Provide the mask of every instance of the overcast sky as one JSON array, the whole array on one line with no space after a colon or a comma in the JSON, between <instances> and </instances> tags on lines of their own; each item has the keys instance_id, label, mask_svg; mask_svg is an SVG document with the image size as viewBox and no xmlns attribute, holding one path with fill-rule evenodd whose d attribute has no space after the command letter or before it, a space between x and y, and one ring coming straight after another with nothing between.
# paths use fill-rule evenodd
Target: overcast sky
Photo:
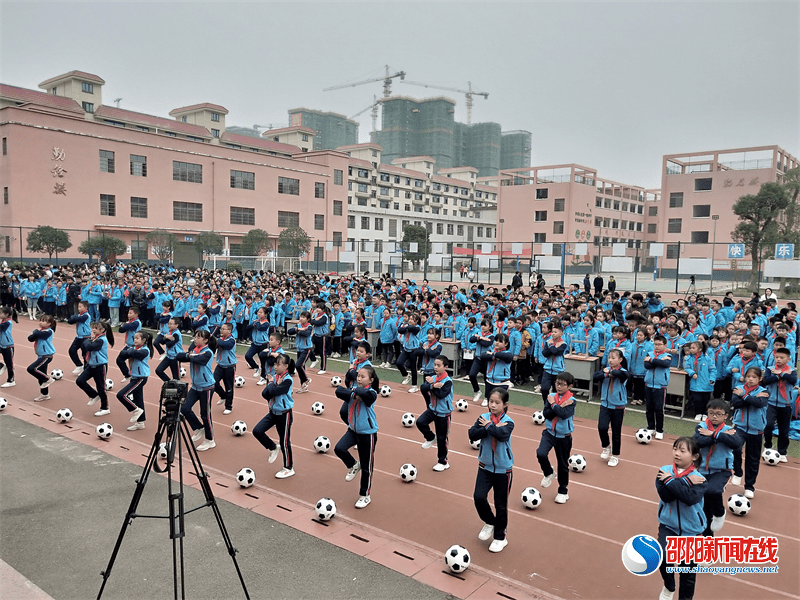
<instances>
[{"instance_id":1,"label":"overcast sky","mask_svg":"<svg viewBox=\"0 0 800 600\"><path fill-rule=\"evenodd\" d=\"M125 2L79 3L2 2L1 82L35 89L48 78L77 68L104 78L103 104L122 98L120 107L167 117L170 109L200 102L220 103L228 109L227 125L288 125L287 110L299 106L354 115L382 94L381 82L322 93L325 87L382 76L385 64L407 73L406 79L462 89L471 81L474 89L489 92L489 99L476 98L472 122L495 121L505 130L523 129L533 133L532 163L536 166L576 162L597 169L600 177L648 187L659 187L662 154L776 144L798 157L798 54L798 2L727 2L528 3L398 2L341 3ZM443 94L456 99L456 120L467 121L463 94L435 92L397 82L392 93L421 97ZM371 123L369 111L359 117L361 141L367 141Z\"/></svg>"}]
</instances>

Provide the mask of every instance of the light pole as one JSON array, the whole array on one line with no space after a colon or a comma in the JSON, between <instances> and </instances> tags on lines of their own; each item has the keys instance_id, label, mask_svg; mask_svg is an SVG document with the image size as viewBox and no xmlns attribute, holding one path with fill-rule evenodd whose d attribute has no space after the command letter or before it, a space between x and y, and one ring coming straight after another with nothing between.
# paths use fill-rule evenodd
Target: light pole
<instances>
[{"instance_id":1,"label":"light pole","mask_svg":"<svg viewBox=\"0 0 800 600\"><path fill-rule=\"evenodd\" d=\"M712 215L713 225L714 223L713 230L712 257L711 276L709 295L713 295L714 269L716 240L717 221L719 220L719 215Z\"/></svg>"},{"instance_id":2,"label":"light pole","mask_svg":"<svg viewBox=\"0 0 800 600\"><path fill-rule=\"evenodd\" d=\"M499 257L500 263L499 261L500 271L500 285L504 284L503 283L503 239L504 225L505 219L499 219L500 227L500 242Z\"/></svg>"}]
</instances>

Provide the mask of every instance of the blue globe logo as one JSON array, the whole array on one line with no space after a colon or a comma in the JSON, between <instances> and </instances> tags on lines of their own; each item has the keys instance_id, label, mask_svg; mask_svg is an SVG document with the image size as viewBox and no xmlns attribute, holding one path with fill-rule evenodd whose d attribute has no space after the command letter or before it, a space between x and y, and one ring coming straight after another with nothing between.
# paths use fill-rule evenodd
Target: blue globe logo
<instances>
[{"instance_id":1,"label":"blue globe logo","mask_svg":"<svg viewBox=\"0 0 800 600\"><path fill-rule=\"evenodd\" d=\"M636 535L628 540L624 545L622 551L622 562L626 569L631 573L638 576L644 576L652 574L658 569L663 557L663 551L656 538L646 535Z\"/></svg>"}]
</instances>

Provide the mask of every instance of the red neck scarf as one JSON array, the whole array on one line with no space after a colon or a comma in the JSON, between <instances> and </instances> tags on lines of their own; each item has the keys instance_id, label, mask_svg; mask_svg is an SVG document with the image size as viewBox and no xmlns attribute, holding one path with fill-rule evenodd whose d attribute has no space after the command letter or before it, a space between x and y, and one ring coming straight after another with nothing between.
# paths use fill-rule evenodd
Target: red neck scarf
<instances>
[{"instance_id":1,"label":"red neck scarf","mask_svg":"<svg viewBox=\"0 0 800 600\"><path fill-rule=\"evenodd\" d=\"M757 384L753 386L748 386L746 383L743 387L743 388L746 394L749 394L758 388Z\"/></svg>"},{"instance_id":2,"label":"red neck scarf","mask_svg":"<svg viewBox=\"0 0 800 600\"><path fill-rule=\"evenodd\" d=\"M693 462L689 467L682 471L679 470L676 464L673 463L673 470L674 478L678 479L689 475L697 469Z\"/></svg>"},{"instance_id":3,"label":"red neck scarf","mask_svg":"<svg viewBox=\"0 0 800 600\"><path fill-rule=\"evenodd\" d=\"M505 414L506 413L500 414L502 415L497 416L490 412L490 420L494 425L498 425L501 421ZM492 448L493 452L496 450L496 446L497 440L496 438L492 436L491 441Z\"/></svg>"}]
</instances>

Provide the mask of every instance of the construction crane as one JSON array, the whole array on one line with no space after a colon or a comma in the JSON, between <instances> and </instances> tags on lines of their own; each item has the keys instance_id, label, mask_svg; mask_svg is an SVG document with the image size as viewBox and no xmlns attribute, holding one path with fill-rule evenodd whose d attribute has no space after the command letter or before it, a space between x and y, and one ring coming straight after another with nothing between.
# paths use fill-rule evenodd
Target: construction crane
<instances>
[{"instance_id":1,"label":"construction crane","mask_svg":"<svg viewBox=\"0 0 800 600\"><path fill-rule=\"evenodd\" d=\"M368 110L372 109L371 119L372 117L372 130L373 136L376 131L377 127L378 109L379 104L382 102L378 100L376 96L373 96L373 101L371 104L349 118L352 120L361 115Z\"/></svg>"},{"instance_id":2,"label":"construction crane","mask_svg":"<svg viewBox=\"0 0 800 600\"><path fill-rule=\"evenodd\" d=\"M473 96L482 96L487 99L489 94L484 92L480 92L472 90L471 82L468 82L468 89L466 90L447 87L439 86L417 82L404 81L404 83L417 86L435 89L464 93L466 97L467 117L467 124L471 124L471 115L473 104Z\"/></svg>"},{"instance_id":3,"label":"construction crane","mask_svg":"<svg viewBox=\"0 0 800 600\"><path fill-rule=\"evenodd\" d=\"M323 91L327 91L350 87L354 87L360 85L379 81L383 81L384 87L384 97L391 97L391 87L392 79L398 77L403 80L406 74L404 71L399 71L391 75L389 66L385 64L385 76L366 80L353 83L334 86L323 89Z\"/></svg>"}]
</instances>

